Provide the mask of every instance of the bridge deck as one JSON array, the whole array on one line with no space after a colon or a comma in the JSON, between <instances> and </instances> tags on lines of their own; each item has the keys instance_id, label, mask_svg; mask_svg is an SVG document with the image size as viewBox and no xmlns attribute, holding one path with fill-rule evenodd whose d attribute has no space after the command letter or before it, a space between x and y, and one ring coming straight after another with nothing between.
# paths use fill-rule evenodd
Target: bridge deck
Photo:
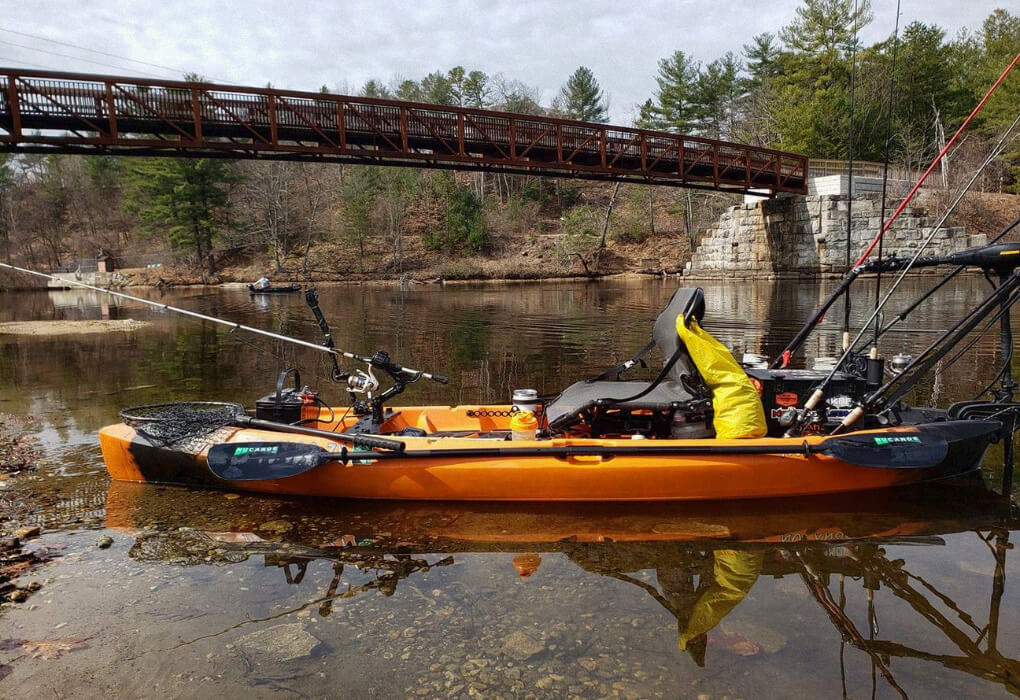
<instances>
[{"instance_id":1,"label":"bridge deck","mask_svg":"<svg viewBox=\"0 0 1020 700\"><path fill-rule=\"evenodd\" d=\"M0 151L277 159L368 163L626 181L732 191L807 192L807 159L801 156L763 148L670 133L492 111L316 93L205 84L0 68Z\"/></svg>"}]
</instances>

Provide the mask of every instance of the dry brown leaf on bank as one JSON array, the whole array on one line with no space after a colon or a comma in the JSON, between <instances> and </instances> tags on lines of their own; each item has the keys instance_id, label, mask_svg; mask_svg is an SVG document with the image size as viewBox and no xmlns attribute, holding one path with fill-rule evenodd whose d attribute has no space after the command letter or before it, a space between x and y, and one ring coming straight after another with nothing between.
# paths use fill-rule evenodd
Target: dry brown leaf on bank
<instances>
[{"instance_id":1,"label":"dry brown leaf on bank","mask_svg":"<svg viewBox=\"0 0 1020 700\"><path fill-rule=\"evenodd\" d=\"M19 646L26 651L27 655L34 659L53 660L58 658L64 654L64 653L88 647L83 640L67 639L62 640L40 641L23 640Z\"/></svg>"}]
</instances>

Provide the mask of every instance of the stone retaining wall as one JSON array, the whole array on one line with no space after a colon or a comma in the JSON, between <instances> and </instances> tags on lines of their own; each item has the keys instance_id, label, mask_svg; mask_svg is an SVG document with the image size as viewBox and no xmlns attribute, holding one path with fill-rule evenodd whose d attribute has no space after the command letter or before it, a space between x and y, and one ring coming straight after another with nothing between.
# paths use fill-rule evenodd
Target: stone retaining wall
<instances>
[{"instance_id":1,"label":"stone retaining wall","mask_svg":"<svg viewBox=\"0 0 1020 700\"><path fill-rule=\"evenodd\" d=\"M695 277L802 277L844 272L848 198L844 195L789 196L731 207L705 232L684 273ZM925 209L907 206L884 237L884 255L912 255L937 222ZM851 221L851 257L855 260L878 232L880 225L880 195L862 194L854 197ZM967 236L962 227L943 227L936 234L923 255L941 255L986 243L985 235Z\"/></svg>"}]
</instances>

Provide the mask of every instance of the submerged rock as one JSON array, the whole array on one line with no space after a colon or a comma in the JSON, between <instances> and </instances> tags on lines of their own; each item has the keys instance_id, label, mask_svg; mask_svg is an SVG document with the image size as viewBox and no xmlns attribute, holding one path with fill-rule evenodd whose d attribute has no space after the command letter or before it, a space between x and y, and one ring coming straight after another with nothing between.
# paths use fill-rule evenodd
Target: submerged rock
<instances>
[{"instance_id":1,"label":"submerged rock","mask_svg":"<svg viewBox=\"0 0 1020 700\"><path fill-rule=\"evenodd\" d=\"M737 637L742 637L751 642L766 653L771 654L777 653L787 645L787 636L776 629L745 621L724 621L719 628L725 633Z\"/></svg>"},{"instance_id":2,"label":"submerged rock","mask_svg":"<svg viewBox=\"0 0 1020 700\"><path fill-rule=\"evenodd\" d=\"M305 630L303 625L299 623L290 623L276 626L254 632L239 639L238 644L255 651L270 655L274 658L281 661L288 661L308 656L322 642Z\"/></svg>"},{"instance_id":3,"label":"submerged rock","mask_svg":"<svg viewBox=\"0 0 1020 700\"><path fill-rule=\"evenodd\" d=\"M293 530L293 525L289 521L280 519L266 522L258 526L258 530L274 534L283 534Z\"/></svg>"},{"instance_id":4,"label":"submerged rock","mask_svg":"<svg viewBox=\"0 0 1020 700\"><path fill-rule=\"evenodd\" d=\"M544 641L535 638L523 631L515 631L508 635L504 640L502 650L508 656L519 661L524 661L542 652L545 647Z\"/></svg>"},{"instance_id":5,"label":"submerged rock","mask_svg":"<svg viewBox=\"0 0 1020 700\"><path fill-rule=\"evenodd\" d=\"M96 546L101 549L106 549L110 547L114 542L113 538L107 535L103 535L96 541Z\"/></svg>"}]
</instances>

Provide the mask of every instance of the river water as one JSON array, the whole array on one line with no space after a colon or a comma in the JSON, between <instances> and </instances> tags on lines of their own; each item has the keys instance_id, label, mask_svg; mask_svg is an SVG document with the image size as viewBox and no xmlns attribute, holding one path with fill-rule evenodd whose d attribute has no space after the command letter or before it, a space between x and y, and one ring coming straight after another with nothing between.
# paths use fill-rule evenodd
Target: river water
<instances>
[{"instance_id":1,"label":"river water","mask_svg":"<svg viewBox=\"0 0 1020 700\"><path fill-rule=\"evenodd\" d=\"M19 581L44 584L28 601L0 612L0 694L7 697L396 697L950 697L1020 695L1020 599L1012 582L1020 573L1011 543L1019 524L992 491L1001 474L1001 450L990 450L980 477L923 489L801 501L613 506L374 504L271 498L171 487L110 483L103 466L95 432L126 406L177 400L236 400L248 404L272 390L278 371L294 365L335 404L344 402L318 353L85 292L0 294L0 320L131 318L152 322L141 331L53 338L0 335L0 412L26 415L47 454L34 474L7 482L4 503L20 521L44 526L30 548L52 559ZM320 301L340 346L365 354L384 347L398 363L450 375L450 385L416 383L400 398L409 403L470 403L506 398L514 387L534 387L544 394L624 360L647 341L652 322L677 283L658 279L498 286L323 287ZM706 326L732 349L776 355L831 283L706 283ZM254 299L238 289L189 289L142 294L166 303L317 342L317 329L300 295ZM950 285L888 337L882 352L917 351L984 294L984 281L969 278ZM994 333L918 390L915 399L939 405L973 396L1000 364ZM840 340L836 312L807 346L809 356L831 354ZM861 282L854 319L863 318L874 292ZM907 285L917 292L931 283L918 278Z\"/></svg>"}]
</instances>

